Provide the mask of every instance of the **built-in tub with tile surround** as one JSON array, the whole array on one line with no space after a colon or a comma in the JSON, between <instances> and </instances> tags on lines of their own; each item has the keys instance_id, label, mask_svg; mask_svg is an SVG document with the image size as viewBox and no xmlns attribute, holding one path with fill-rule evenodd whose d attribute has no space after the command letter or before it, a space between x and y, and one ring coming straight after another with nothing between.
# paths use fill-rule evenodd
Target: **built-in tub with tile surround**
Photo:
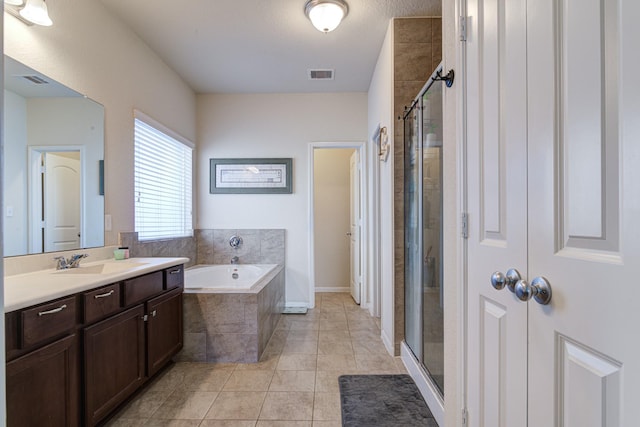
<instances>
[{"instance_id":1,"label":"built-in tub with tile surround","mask_svg":"<svg viewBox=\"0 0 640 427\"><path fill-rule=\"evenodd\" d=\"M263 264L251 265L230 264L226 265L198 265L185 270L185 290L188 292L233 292L250 291L255 287L260 286L264 277L278 265L276 264Z\"/></svg>"},{"instance_id":2,"label":"built-in tub with tile surround","mask_svg":"<svg viewBox=\"0 0 640 427\"><path fill-rule=\"evenodd\" d=\"M247 289L231 289L226 285L218 289L206 289L198 285L194 288L189 288L189 276L198 277L206 283L215 284L216 279L205 279L212 269L218 269L224 272L230 267L238 269L238 275L242 270L251 271L255 265L241 264L215 266L207 265L197 265L185 270L184 317L184 344L182 352L177 356L177 360L196 362L233 362L246 363L257 362L276 328L285 303L285 272L282 265L270 265L261 277Z\"/></svg>"}]
</instances>

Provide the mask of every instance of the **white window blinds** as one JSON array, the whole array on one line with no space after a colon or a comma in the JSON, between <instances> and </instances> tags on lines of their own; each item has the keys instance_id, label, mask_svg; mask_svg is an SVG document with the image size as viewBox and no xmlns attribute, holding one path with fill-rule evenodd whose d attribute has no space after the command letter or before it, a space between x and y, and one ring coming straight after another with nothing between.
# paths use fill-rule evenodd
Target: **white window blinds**
<instances>
[{"instance_id":1,"label":"white window blinds","mask_svg":"<svg viewBox=\"0 0 640 427\"><path fill-rule=\"evenodd\" d=\"M193 236L192 222L192 148L179 140L158 129L160 125L137 113L135 118L134 139L135 151L134 155L135 227L139 240L150 240L189 236Z\"/></svg>"}]
</instances>

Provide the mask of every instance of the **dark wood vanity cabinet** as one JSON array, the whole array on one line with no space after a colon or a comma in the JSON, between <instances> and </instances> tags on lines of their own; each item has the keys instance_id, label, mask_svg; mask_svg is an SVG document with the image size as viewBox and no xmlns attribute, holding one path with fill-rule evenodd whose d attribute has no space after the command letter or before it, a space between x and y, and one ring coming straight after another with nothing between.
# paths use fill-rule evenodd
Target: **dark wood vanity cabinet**
<instances>
[{"instance_id":1,"label":"dark wood vanity cabinet","mask_svg":"<svg viewBox=\"0 0 640 427\"><path fill-rule=\"evenodd\" d=\"M80 367L78 360L78 338L75 333L6 363L6 388L7 426L78 426L80 415L80 389L79 385Z\"/></svg>"},{"instance_id":2,"label":"dark wood vanity cabinet","mask_svg":"<svg viewBox=\"0 0 640 427\"><path fill-rule=\"evenodd\" d=\"M167 364L182 347L183 340L182 297L183 283L181 275L169 271L182 271L182 265L137 277L6 314L7 396L7 414L8 426L92 426L99 423L128 398L154 374Z\"/></svg>"},{"instance_id":3,"label":"dark wood vanity cabinet","mask_svg":"<svg viewBox=\"0 0 640 427\"><path fill-rule=\"evenodd\" d=\"M182 322L183 316L182 289L175 289L166 294L155 298L147 302L147 311L148 315L147 326L147 375L152 376L159 370L182 348L183 342L183 327Z\"/></svg>"},{"instance_id":4,"label":"dark wood vanity cabinet","mask_svg":"<svg viewBox=\"0 0 640 427\"><path fill-rule=\"evenodd\" d=\"M145 356L144 305L139 305L84 329L84 386L85 420L87 426L95 425L107 415L138 388L145 380Z\"/></svg>"}]
</instances>

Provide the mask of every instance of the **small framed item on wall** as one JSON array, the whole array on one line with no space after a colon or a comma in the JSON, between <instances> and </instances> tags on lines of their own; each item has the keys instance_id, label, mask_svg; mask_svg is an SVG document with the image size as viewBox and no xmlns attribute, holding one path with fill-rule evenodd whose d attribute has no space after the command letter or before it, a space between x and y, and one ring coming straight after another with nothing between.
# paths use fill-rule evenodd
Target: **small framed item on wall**
<instances>
[{"instance_id":1,"label":"small framed item on wall","mask_svg":"<svg viewBox=\"0 0 640 427\"><path fill-rule=\"evenodd\" d=\"M292 158L262 158L256 159L237 158L233 159L210 159L210 194L244 194L275 193L288 194L292 193Z\"/></svg>"}]
</instances>

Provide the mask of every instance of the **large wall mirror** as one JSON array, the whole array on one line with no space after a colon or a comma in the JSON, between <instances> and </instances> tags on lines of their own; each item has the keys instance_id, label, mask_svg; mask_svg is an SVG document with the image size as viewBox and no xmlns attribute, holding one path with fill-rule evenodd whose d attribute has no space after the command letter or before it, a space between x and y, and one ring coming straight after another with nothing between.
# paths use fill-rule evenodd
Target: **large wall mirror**
<instances>
[{"instance_id":1,"label":"large wall mirror","mask_svg":"<svg viewBox=\"0 0 640 427\"><path fill-rule=\"evenodd\" d=\"M88 98L5 55L4 60L4 213L4 256L11 256L104 246L104 198L103 175L104 131L104 107Z\"/></svg>"}]
</instances>

